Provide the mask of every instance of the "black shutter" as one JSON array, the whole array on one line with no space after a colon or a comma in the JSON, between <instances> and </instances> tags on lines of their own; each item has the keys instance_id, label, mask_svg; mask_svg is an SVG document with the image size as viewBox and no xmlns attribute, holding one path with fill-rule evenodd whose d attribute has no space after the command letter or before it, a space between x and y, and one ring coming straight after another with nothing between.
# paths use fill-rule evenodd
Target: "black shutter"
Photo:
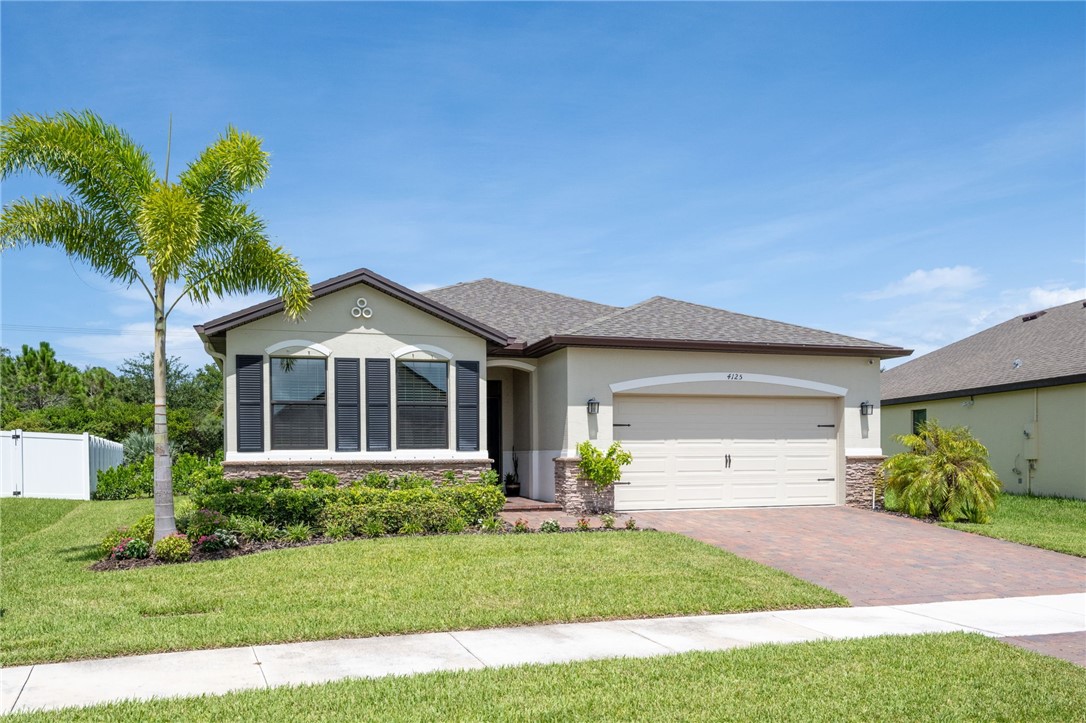
<instances>
[{"instance_id":1,"label":"black shutter","mask_svg":"<svg viewBox=\"0 0 1086 723\"><path fill-rule=\"evenodd\" d=\"M391 451L391 420L390 407L391 385L391 363L389 359L366 359L366 417L367 451Z\"/></svg>"},{"instance_id":2,"label":"black shutter","mask_svg":"<svg viewBox=\"0 0 1086 723\"><path fill-rule=\"evenodd\" d=\"M235 374L237 410L237 452L263 452L263 355L236 355Z\"/></svg>"},{"instance_id":3,"label":"black shutter","mask_svg":"<svg viewBox=\"0 0 1086 723\"><path fill-rule=\"evenodd\" d=\"M478 361L456 361L457 374L456 383L456 406L457 410L456 423L457 451L478 451L480 446L479 439L479 370L480 366Z\"/></svg>"},{"instance_id":4,"label":"black shutter","mask_svg":"<svg viewBox=\"0 0 1086 723\"><path fill-rule=\"evenodd\" d=\"M336 450L342 452L361 451L360 387L360 360L352 358L337 358L334 365L335 379L335 420Z\"/></svg>"}]
</instances>

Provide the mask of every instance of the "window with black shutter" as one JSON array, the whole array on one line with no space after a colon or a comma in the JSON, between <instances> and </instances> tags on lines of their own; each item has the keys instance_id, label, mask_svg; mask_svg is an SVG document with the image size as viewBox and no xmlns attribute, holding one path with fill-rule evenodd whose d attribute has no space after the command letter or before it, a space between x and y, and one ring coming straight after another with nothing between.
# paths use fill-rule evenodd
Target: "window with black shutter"
<instances>
[{"instance_id":1,"label":"window with black shutter","mask_svg":"<svg viewBox=\"0 0 1086 723\"><path fill-rule=\"evenodd\" d=\"M237 433L237 452L263 452L263 436L263 355L237 355L235 366Z\"/></svg>"},{"instance_id":2,"label":"window with black shutter","mask_svg":"<svg viewBox=\"0 0 1086 723\"><path fill-rule=\"evenodd\" d=\"M456 419L457 451L479 451L479 361L457 361L456 366Z\"/></svg>"},{"instance_id":3,"label":"window with black shutter","mask_svg":"<svg viewBox=\"0 0 1086 723\"><path fill-rule=\"evenodd\" d=\"M326 360L322 358L271 358L271 449L327 449L326 374Z\"/></svg>"},{"instance_id":4,"label":"window with black shutter","mask_svg":"<svg viewBox=\"0 0 1086 723\"><path fill-rule=\"evenodd\" d=\"M389 359L366 359L365 372L366 402L366 434L368 451L391 451L391 364Z\"/></svg>"},{"instance_id":5,"label":"window with black shutter","mask_svg":"<svg viewBox=\"0 0 1086 723\"><path fill-rule=\"evenodd\" d=\"M443 361L398 361L397 366L397 449L448 449L448 363Z\"/></svg>"},{"instance_id":6,"label":"window with black shutter","mask_svg":"<svg viewBox=\"0 0 1086 723\"><path fill-rule=\"evenodd\" d=\"M335 420L336 450L343 452L360 451L361 447L360 384L360 366L359 359L345 358L337 358L334 363L335 387Z\"/></svg>"}]
</instances>

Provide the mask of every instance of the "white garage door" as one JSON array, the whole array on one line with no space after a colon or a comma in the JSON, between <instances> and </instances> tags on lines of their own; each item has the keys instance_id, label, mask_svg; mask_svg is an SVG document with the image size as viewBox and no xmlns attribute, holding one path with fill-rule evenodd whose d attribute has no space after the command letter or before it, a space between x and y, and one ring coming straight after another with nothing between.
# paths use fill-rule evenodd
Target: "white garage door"
<instances>
[{"instance_id":1,"label":"white garage door","mask_svg":"<svg viewBox=\"0 0 1086 723\"><path fill-rule=\"evenodd\" d=\"M622 484L615 487L617 510L814 505L836 503L836 401L831 399L789 398L679 397L619 395L615 397L614 435L633 456L633 463L622 471Z\"/></svg>"}]
</instances>

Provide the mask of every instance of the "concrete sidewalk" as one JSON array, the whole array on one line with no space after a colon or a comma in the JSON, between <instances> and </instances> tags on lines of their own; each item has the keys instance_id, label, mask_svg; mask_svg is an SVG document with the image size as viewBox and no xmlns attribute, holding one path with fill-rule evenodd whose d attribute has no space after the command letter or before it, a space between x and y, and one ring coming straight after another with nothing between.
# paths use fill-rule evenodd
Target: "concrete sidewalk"
<instances>
[{"instance_id":1,"label":"concrete sidewalk","mask_svg":"<svg viewBox=\"0 0 1086 723\"><path fill-rule=\"evenodd\" d=\"M6 668L0 671L0 708L2 712L82 706L123 699L142 699L224 693L233 690L325 682L354 677L375 677L535 663L550 663L613 657L644 657L697 650L720 650L762 643L784 643L867 637L873 635L965 631L1000 637L1053 635L1086 631L1086 593L870 607L840 608L610 621L310 642L195 651Z\"/></svg>"}]
</instances>

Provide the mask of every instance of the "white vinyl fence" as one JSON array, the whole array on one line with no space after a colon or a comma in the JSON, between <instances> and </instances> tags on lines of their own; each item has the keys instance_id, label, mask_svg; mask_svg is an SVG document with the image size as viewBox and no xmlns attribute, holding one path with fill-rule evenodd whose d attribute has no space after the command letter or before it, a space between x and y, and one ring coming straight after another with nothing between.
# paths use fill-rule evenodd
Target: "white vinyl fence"
<instances>
[{"instance_id":1,"label":"white vinyl fence","mask_svg":"<svg viewBox=\"0 0 1086 723\"><path fill-rule=\"evenodd\" d=\"M0 431L0 497L22 496L26 497L89 500L96 489L98 472L121 464L123 460L123 445L88 434L61 434L15 431Z\"/></svg>"}]
</instances>

